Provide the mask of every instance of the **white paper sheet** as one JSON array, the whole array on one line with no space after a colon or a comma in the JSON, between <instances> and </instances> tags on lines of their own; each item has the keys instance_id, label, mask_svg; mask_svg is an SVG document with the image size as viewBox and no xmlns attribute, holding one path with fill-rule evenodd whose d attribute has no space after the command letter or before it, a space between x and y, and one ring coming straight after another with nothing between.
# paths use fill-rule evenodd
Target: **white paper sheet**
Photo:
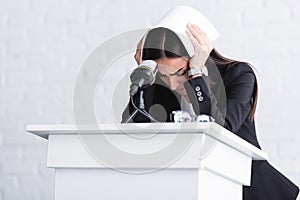
<instances>
[{"instance_id":1,"label":"white paper sheet","mask_svg":"<svg viewBox=\"0 0 300 200\"><path fill-rule=\"evenodd\" d=\"M195 9L191 7L187 6L178 6L169 11L157 24L151 27L151 29L159 27L164 27L169 29L175 32L179 37L183 43L190 56L194 55L194 48L188 37L185 32L187 23L191 22L189 23L195 24L206 33L210 42L212 42L217 39L220 35L219 33L213 25L202 13Z\"/></svg>"}]
</instances>

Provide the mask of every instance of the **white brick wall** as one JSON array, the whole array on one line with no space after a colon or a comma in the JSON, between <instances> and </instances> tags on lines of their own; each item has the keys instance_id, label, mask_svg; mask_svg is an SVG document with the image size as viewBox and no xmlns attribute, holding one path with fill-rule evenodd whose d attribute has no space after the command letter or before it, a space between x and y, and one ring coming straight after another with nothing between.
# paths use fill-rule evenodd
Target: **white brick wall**
<instances>
[{"instance_id":1,"label":"white brick wall","mask_svg":"<svg viewBox=\"0 0 300 200\"><path fill-rule=\"evenodd\" d=\"M156 22L169 8L182 4L190 5L204 12L218 28L222 35L215 46L225 55L251 62L257 70L260 86L260 98L256 119L257 129L262 147L269 154L271 162L300 186L300 135L299 126L300 118L298 117L300 96L298 80L300 71L299 37L300 33L300 2L296 0L213 0L165 1L154 0L143 2L136 0L127 2L119 0L110 1L82 0L0 0L0 159L0 200L19 200L53 199L54 184L53 169L45 168L47 142L25 132L25 124L50 123L73 123L72 114L72 92L74 83L82 62L93 48L113 35L126 31L145 27Z\"/></svg>"}]
</instances>

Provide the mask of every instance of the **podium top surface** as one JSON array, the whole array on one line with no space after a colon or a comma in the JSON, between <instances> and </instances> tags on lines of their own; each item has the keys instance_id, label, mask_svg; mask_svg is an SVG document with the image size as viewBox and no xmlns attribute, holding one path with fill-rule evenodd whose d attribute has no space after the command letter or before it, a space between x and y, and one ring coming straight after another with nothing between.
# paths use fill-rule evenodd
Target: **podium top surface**
<instances>
[{"instance_id":1,"label":"podium top surface","mask_svg":"<svg viewBox=\"0 0 300 200\"><path fill-rule=\"evenodd\" d=\"M88 125L73 125L69 124L51 125L27 125L27 131L43 138L48 139L48 135L78 135L80 129L80 134L128 134L126 133L135 134L145 134L154 133L159 130L159 134L186 134L190 133L195 134L205 134L252 157L255 160L267 160L267 154L253 145L244 140L243 139L214 122L196 122L194 123L140 123L118 124L110 124Z\"/></svg>"}]
</instances>

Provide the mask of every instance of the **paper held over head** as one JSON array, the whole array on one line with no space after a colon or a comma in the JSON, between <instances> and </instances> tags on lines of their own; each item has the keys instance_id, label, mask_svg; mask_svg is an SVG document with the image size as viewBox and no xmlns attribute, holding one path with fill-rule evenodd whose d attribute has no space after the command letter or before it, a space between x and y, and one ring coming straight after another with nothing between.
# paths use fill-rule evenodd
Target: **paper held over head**
<instances>
[{"instance_id":1,"label":"paper held over head","mask_svg":"<svg viewBox=\"0 0 300 200\"><path fill-rule=\"evenodd\" d=\"M190 56L194 56L194 48L191 42L185 32L187 29L186 25L189 23L197 25L197 26L205 32L209 39L211 43L212 42L217 39L220 35L219 33L213 25L202 13L195 9L191 7L187 6L179 6L172 9L155 25L150 28L151 29L159 27L162 27L167 28L175 32L179 37L183 43Z\"/></svg>"}]
</instances>

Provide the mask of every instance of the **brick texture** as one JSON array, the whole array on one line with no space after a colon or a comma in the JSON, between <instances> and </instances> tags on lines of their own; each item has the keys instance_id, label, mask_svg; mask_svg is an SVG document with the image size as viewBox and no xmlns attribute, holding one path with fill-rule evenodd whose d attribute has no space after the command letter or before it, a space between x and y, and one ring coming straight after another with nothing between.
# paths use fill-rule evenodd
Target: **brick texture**
<instances>
[{"instance_id":1,"label":"brick texture","mask_svg":"<svg viewBox=\"0 0 300 200\"><path fill-rule=\"evenodd\" d=\"M73 123L72 102L73 89L81 64L91 51L103 42L123 32L146 27L153 24L171 8L181 4L190 5L201 11L208 16L221 33L221 37L215 42L215 47L226 56L247 61L253 64L256 69L260 87L259 103L256 116L257 131L261 145L269 155L271 162L300 186L300 137L298 112L300 111L299 72L300 54L298 48L300 44L299 36L300 32L300 2L296 0L229 0L225 1L219 0L203 1L205 0L163 1L154 0L143 2L135 0L129 2L118 0L109 1L83 0L12 0L8 1L0 0L0 161L0 200L36 200L54 199L54 170L46 168L47 141L25 132L25 124L42 124ZM120 74L127 74L134 66L133 51L119 58L122 62L117 61L113 64L128 63L129 67L120 69ZM96 96L97 102L101 102L102 96L110 97L111 91L118 92L115 88L105 85L99 88ZM110 113L111 107L107 106L96 105L100 120L105 120L102 113ZM114 107L120 109L127 103L127 91L123 91L120 96L122 104ZM115 77L107 75L102 79L112 84ZM123 75L122 79L128 84L128 77ZM117 115L122 111L116 111ZM118 115L116 121L120 120Z\"/></svg>"}]
</instances>

